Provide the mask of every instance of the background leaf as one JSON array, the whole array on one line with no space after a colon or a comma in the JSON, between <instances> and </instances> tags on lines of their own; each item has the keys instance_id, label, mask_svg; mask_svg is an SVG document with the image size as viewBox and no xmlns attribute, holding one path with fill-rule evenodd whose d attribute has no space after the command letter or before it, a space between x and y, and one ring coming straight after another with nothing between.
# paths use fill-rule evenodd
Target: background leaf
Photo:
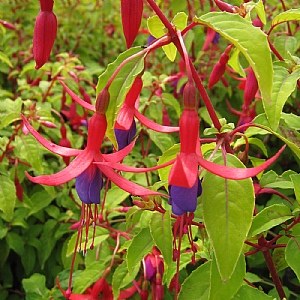
<instances>
[{"instance_id":1,"label":"background leaf","mask_svg":"<svg viewBox=\"0 0 300 300\"><path fill-rule=\"evenodd\" d=\"M300 77L300 68L291 73L283 67L279 66L274 66L274 77L272 95L272 101L273 105L267 108L266 112L271 128L276 131L280 121L282 109L288 98L295 89L297 84L297 82Z\"/></svg>"},{"instance_id":2,"label":"background leaf","mask_svg":"<svg viewBox=\"0 0 300 300\"><path fill-rule=\"evenodd\" d=\"M247 299L264 300L273 300L273 297L267 295L258 289L256 288L254 288L248 285L243 285L232 299L233 300L243 300Z\"/></svg>"},{"instance_id":3,"label":"background leaf","mask_svg":"<svg viewBox=\"0 0 300 300\"><path fill-rule=\"evenodd\" d=\"M134 270L130 273L128 273L127 264L126 266L126 261L123 261L116 269L113 274L112 284L113 290L114 299L117 299L119 295L121 288L125 287L126 286L133 281L137 274L140 268L141 267L137 264L134 268Z\"/></svg>"},{"instance_id":4,"label":"background leaf","mask_svg":"<svg viewBox=\"0 0 300 300\"><path fill-rule=\"evenodd\" d=\"M254 191L251 179L239 180L229 180L213 175L212 173L206 172L203 178L202 188L203 192L201 198L203 205L203 216L207 231L213 245L215 256L222 280L225 281L229 279L234 271L242 250L244 241L250 228L251 224L254 205ZM235 156L226 155L226 165L228 166L241 168L245 167ZM213 159L214 163L224 165L222 156Z\"/></svg>"},{"instance_id":5,"label":"background leaf","mask_svg":"<svg viewBox=\"0 0 300 300\"><path fill-rule=\"evenodd\" d=\"M295 236L297 237L291 237L290 240L287 245L285 252L286 261L291 268L292 268L296 275L299 281L300 279L300 263L299 265L300 257L300 236Z\"/></svg>"},{"instance_id":6,"label":"background leaf","mask_svg":"<svg viewBox=\"0 0 300 300\"><path fill-rule=\"evenodd\" d=\"M210 276L211 262L205 262L207 263L203 264L192 272L185 280L182 285L180 291L178 298L178 300L208 300L210 288Z\"/></svg>"},{"instance_id":7,"label":"background leaf","mask_svg":"<svg viewBox=\"0 0 300 300\"><path fill-rule=\"evenodd\" d=\"M300 20L300 9L291 9L277 15L272 21L272 26L274 26L280 23L287 22L287 21L291 21L296 20L294 21Z\"/></svg>"},{"instance_id":8,"label":"background leaf","mask_svg":"<svg viewBox=\"0 0 300 300\"><path fill-rule=\"evenodd\" d=\"M51 298L50 296L50 292L46 287L46 280L45 276L41 274L35 273L29 278L23 279L22 281L24 289L26 292L26 299L31 300L38 300L42 299L43 300L47 300Z\"/></svg>"},{"instance_id":9,"label":"background leaf","mask_svg":"<svg viewBox=\"0 0 300 300\"><path fill-rule=\"evenodd\" d=\"M15 205L16 203L16 189L13 181L9 180L11 179L6 176L2 175L0 175L0 210L4 213L3 217L7 220L5 221L11 222L13 218Z\"/></svg>"},{"instance_id":10,"label":"background leaf","mask_svg":"<svg viewBox=\"0 0 300 300\"><path fill-rule=\"evenodd\" d=\"M132 240L127 252L127 265L129 273L132 273L136 264L140 263L140 262L151 250L154 244L154 242L152 236L151 236L149 227L146 227L141 230Z\"/></svg>"},{"instance_id":11,"label":"background leaf","mask_svg":"<svg viewBox=\"0 0 300 300\"><path fill-rule=\"evenodd\" d=\"M164 214L156 212L153 213L150 223L150 231L153 239L157 247L161 252L165 262L167 266L171 263L172 259L172 250L173 246L172 244L173 238L171 226L171 220L170 211L166 211Z\"/></svg>"},{"instance_id":12,"label":"background leaf","mask_svg":"<svg viewBox=\"0 0 300 300\"><path fill-rule=\"evenodd\" d=\"M210 285L210 289L209 300L224 300L231 299L234 294L238 291L243 282L243 279L246 273L246 266L244 254L241 254L239 258L233 273L230 279L225 283L220 276L217 263L214 258L211 265Z\"/></svg>"},{"instance_id":13,"label":"background leaf","mask_svg":"<svg viewBox=\"0 0 300 300\"><path fill-rule=\"evenodd\" d=\"M265 208L254 217L252 223L248 236L251 237L263 232L292 218L293 218L293 215L292 215L290 210L286 205L282 204L275 204Z\"/></svg>"}]
</instances>

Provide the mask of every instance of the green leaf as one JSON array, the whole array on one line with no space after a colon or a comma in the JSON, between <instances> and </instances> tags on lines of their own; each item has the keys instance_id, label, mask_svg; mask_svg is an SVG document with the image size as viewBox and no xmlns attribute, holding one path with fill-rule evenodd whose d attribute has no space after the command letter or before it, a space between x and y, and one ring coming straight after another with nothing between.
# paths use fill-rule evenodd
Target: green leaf
<instances>
[{"instance_id":1,"label":"green leaf","mask_svg":"<svg viewBox=\"0 0 300 300\"><path fill-rule=\"evenodd\" d=\"M172 24L175 25L176 30L182 30L186 28L187 24L188 17L184 12L181 12L177 13L174 17L172 21Z\"/></svg>"},{"instance_id":2,"label":"green leaf","mask_svg":"<svg viewBox=\"0 0 300 300\"><path fill-rule=\"evenodd\" d=\"M167 30L157 15L155 15L147 19L147 25L150 32L155 38L159 38L163 36L167 33ZM182 12L178 12L175 16L172 21L172 24L176 26L174 27L178 30L182 30L186 27L187 23L187 18L188 18L186 14ZM173 62L174 61L176 56L177 50L174 44L172 42L171 44L163 46L162 48L169 60Z\"/></svg>"},{"instance_id":3,"label":"green leaf","mask_svg":"<svg viewBox=\"0 0 300 300\"><path fill-rule=\"evenodd\" d=\"M22 282L24 289L26 293L26 300L47 300L51 298L50 296L50 292L46 287L46 280L45 276L37 273L35 273L29 278L23 279Z\"/></svg>"},{"instance_id":4,"label":"green leaf","mask_svg":"<svg viewBox=\"0 0 300 300\"><path fill-rule=\"evenodd\" d=\"M94 240L94 246L98 245L104 241L109 237L109 231L103 228L101 228L97 227L96 230ZM73 254L74 252L78 250L79 249L75 249L76 241L78 236L78 232L75 232L70 239L67 246L66 255L67 257ZM88 232L88 241L86 247L89 251L93 238L94 230L91 226ZM85 243L84 239L82 239L81 244L77 247L82 250L85 248Z\"/></svg>"},{"instance_id":5,"label":"green leaf","mask_svg":"<svg viewBox=\"0 0 300 300\"><path fill-rule=\"evenodd\" d=\"M292 218L293 218L293 216L290 210L286 205L282 204L275 204L265 208L260 212L253 218L252 225L248 235L250 237L252 237L263 232L272 228Z\"/></svg>"},{"instance_id":6,"label":"green leaf","mask_svg":"<svg viewBox=\"0 0 300 300\"><path fill-rule=\"evenodd\" d=\"M222 280L225 281L229 279L233 273L243 248L244 241L250 228L254 206L254 191L252 181L250 178L243 180L230 180L219 177L206 171L203 178L202 188L203 192L201 198L203 205L203 212L204 222L209 236L213 245L215 255ZM234 155L226 155L226 166L241 168L245 167ZM219 156L212 161L217 164L223 164L223 157Z\"/></svg>"},{"instance_id":7,"label":"green leaf","mask_svg":"<svg viewBox=\"0 0 300 300\"><path fill-rule=\"evenodd\" d=\"M266 110L273 105L271 97L273 78L273 70L271 54L266 35L258 28L253 26L252 23L243 18L238 15L224 12L211 12L199 17L195 17L194 22L207 25L208 26L223 36L232 43L242 52L252 68L256 76L261 94L265 110ZM253 39L255 36L255 43L253 43Z\"/></svg>"},{"instance_id":8,"label":"green leaf","mask_svg":"<svg viewBox=\"0 0 300 300\"><path fill-rule=\"evenodd\" d=\"M153 239L157 247L161 252L165 262L167 266L171 263L172 259L172 252L173 244L172 246L173 238L171 226L171 219L170 212L166 211L164 214L156 212L153 213L152 216L150 223L150 231Z\"/></svg>"},{"instance_id":9,"label":"green leaf","mask_svg":"<svg viewBox=\"0 0 300 300\"><path fill-rule=\"evenodd\" d=\"M279 52L282 57L288 60L291 58L291 55L294 55L296 50L297 50L297 40L295 37L289 36L279 36L275 38L274 42L274 46L278 52Z\"/></svg>"},{"instance_id":10,"label":"green leaf","mask_svg":"<svg viewBox=\"0 0 300 300\"><path fill-rule=\"evenodd\" d=\"M243 300L247 299L264 300L273 300L273 297L267 295L263 292L257 288L254 288L248 285L242 285L238 292L236 294L232 299L233 300Z\"/></svg>"},{"instance_id":11,"label":"green leaf","mask_svg":"<svg viewBox=\"0 0 300 300\"><path fill-rule=\"evenodd\" d=\"M296 199L299 205L300 203L300 174L293 174L295 175L290 175L290 177L294 186L294 192Z\"/></svg>"},{"instance_id":12,"label":"green leaf","mask_svg":"<svg viewBox=\"0 0 300 300\"><path fill-rule=\"evenodd\" d=\"M236 48L234 48L231 52L229 62L228 60L228 65L234 69L241 77L245 78L246 76L244 69L241 65L239 59L240 50Z\"/></svg>"},{"instance_id":13,"label":"green leaf","mask_svg":"<svg viewBox=\"0 0 300 300\"><path fill-rule=\"evenodd\" d=\"M126 261L123 261L116 269L113 274L112 284L114 299L118 299L118 297L120 293L121 288L125 287L126 286L133 281L137 274L141 266L137 264L131 274L129 273L127 268Z\"/></svg>"},{"instance_id":14,"label":"green leaf","mask_svg":"<svg viewBox=\"0 0 300 300\"><path fill-rule=\"evenodd\" d=\"M164 25L161 21L159 17L156 15L153 16L148 18L147 21L147 26L152 36L156 37L154 38L159 38L166 34L167 32L167 30Z\"/></svg>"},{"instance_id":15,"label":"green leaf","mask_svg":"<svg viewBox=\"0 0 300 300\"><path fill-rule=\"evenodd\" d=\"M178 296L178 300L208 300L210 288L210 276L211 262L207 262L196 269L186 278L181 287L180 292Z\"/></svg>"},{"instance_id":16,"label":"green leaf","mask_svg":"<svg viewBox=\"0 0 300 300\"><path fill-rule=\"evenodd\" d=\"M0 61L4 62L5 63L10 67L13 68L13 66L10 60L6 54L4 52L0 51Z\"/></svg>"},{"instance_id":17,"label":"green leaf","mask_svg":"<svg viewBox=\"0 0 300 300\"><path fill-rule=\"evenodd\" d=\"M89 287L100 278L104 271L106 267L106 264L102 261L95 261L94 264L89 265L88 267L77 276L75 280L74 285L72 292L76 294L82 294Z\"/></svg>"},{"instance_id":18,"label":"green leaf","mask_svg":"<svg viewBox=\"0 0 300 300\"><path fill-rule=\"evenodd\" d=\"M268 157L267 149L265 145L262 140L261 140L257 138L249 138L247 139L249 144L255 145L260 148L265 156ZM245 144L246 142L244 138L241 138L237 140L234 146L236 148L240 146Z\"/></svg>"},{"instance_id":19,"label":"green leaf","mask_svg":"<svg viewBox=\"0 0 300 300\"><path fill-rule=\"evenodd\" d=\"M21 159L23 159L31 164L31 165L37 172L42 173L43 173L42 165L42 161L40 158L40 150L41 146L37 141L32 135L28 135L26 136L22 136L22 139L18 136L15 137L15 141L16 149L15 147L16 156L17 156Z\"/></svg>"},{"instance_id":20,"label":"green leaf","mask_svg":"<svg viewBox=\"0 0 300 300\"><path fill-rule=\"evenodd\" d=\"M3 212L4 216L3 216L7 222L11 222L13 218L15 205L16 203L16 189L13 181L8 178L7 176L1 175L0 176L0 210Z\"/></svg>"},{"instance_id":21,"label":"green leaf","mask_svg":"<svg viewBox=\"0 0 300 300\"><path fill-rule=\"evenodd\" d=\"M144 62L145 52L142 52L140 47L133 47L122 53L118 57L114 62L109 64L107 68L99 77L97 86L96 90L97 96L101 92L116 70L124 60L134 55L134 57L125 64L117 74L115 78L109 88L110 100L106 114L107 120L107 131L106 133L108 137L115 146L117 146L116 139L114 133L114 125L119 111L124 101L126 96L132 85L136 77L143 71L144 67Z\"/></svg>"},{"instance_id":22,"label":"green leaf","mask_svg":"<svg viewBox=\"0 0 300 300\"><path fill-rule=\"evenodd\" d=\"M295 273L299 281L300 279L300 266L299 262L300 258L300 237L298 236L296 237L291 237L289 241L285 250L285 254L286 260L288 264L292 269Z\"/></svg>"},{"instance_id":23,"label":"green leaf","mask_svg":"<svg viewBox=\"0 0 300 300\"><path fill-rule=\"evenodd\" d=\"M163 152L162 156L160 156L160 157L157 164L160 165L172 160L173 159L175 159L180 150L180 144L175 144L167 150ZM169 172L170 172L172 166L169 166L158 170L158 173L161 181L168 181Z\"/></svg>"},{"instance_id":24,"label":"green leaf","mask_svg":"<svg viewBox=\"0 0 300 300\"><path fill-rule=\"evenodd\" d=\"M217 263L214 258L211 265L210 286L210 291L209 300L224 300L231 299L239 289L243 283L243 279L246 273L246 266L244 254L241 254L237 262L236 266L232 275L230 279L226 282L223 281L220 275Z\"/></svg>"},{"instance_id":25,"label":"green leaf","mask_svg":"<svg viewBox=\"0 0 300 300\"><path fill-rule=\"evenodd\" d=\"M265 114L259 114L253 121L254 124L258 124L261 128L256 128L252 127L251 130L249 127L245 133L248 137L249 133L250 135L257 134L264 134L271 133L280 139L286 144L287 144L294 153L300 158L300 137L299 133L295 130L286 125L285 120L281 117L279 127L277 132L270 129L270 125L267 119Z\"/></svg>"},{"instance_id":26,"label":"green leaf","mask_svg":"<svg viewBox=\"0 0 300 300\"><path fill-rule=\"evenodd\" d=\"M178 117L180 117L181 110L180 107L178 100L171 94L167 93L162 93L162 95L161 96L164 103L170 106L175 110Z\"/></svg>"},{"instance_id":27,"label":"green leaf","mask_svg":"<svg viewBox=\"0 0 300 300\"><path fill-rule=\"evenodd\" d=\"M141 230L132 240L127 252L127 264L128 270L130 274L133 272L134 268L151 250L154 245L154 242L152 236L151 236L149 227L146 227Z\"/></svg>"},{"instance_id":28,"label":"green leaf","mask_svg":"<svg viewBox=\"0 0 300 300\"><path fill-rule=\"evenodd\" d=\"M283 12L276 16L272 21L272 27L273 27L281 23L291 21L296 21L300 20L300 9L290 9L290 10Z\"/></svg>"},{"instance_id":29,"label":"green leaf","mask_svg":"<svg viewBox=\"0 0 300 300\"><path fill-rule=\"evenodd\" d=\"M21 256L22 265L23 265L26 275L29 275L32 271L34 267L36 260L36 253L35 249L31 246L25 245L24 251Z\"/></svg>"},{"instance_id":30,"label":"green leaf","mask_svg":"<svg viewBox=\"0 0 300 300\"><path fill-rule=\"evenodd\" d=\"M148 133L150 138L152 141L161 151L163 153L168 149L174 145L174 140L172 136L164 133L155 132L151 130L147 130L147 134Z\"/></svg>"},{"instance_id":31,"label":"green leaf","mask_svg":"<svg viewBox=\"0 0 300 300\"><path fill-rule=\"evenodd\" d=\"M6 236L6 241L9 247L10 248L19 255L22 256L24 251L24 242L20 235L14 232L8 232Z\"/></svg>"},{"instance_id":32,"label":"green leaf","mask_svg":"<svg viewBox=\"0 0 300 300\"><path fill-rule=\"evenodd\" d=\"M297 81L300 77L300 68L291 73L287 72L289 71L283 67L279 66L274 66L274 77L272 95L272 101L273 105L268 107L269 108L265 110L272 130L277 130L281 116L281 113L284 105L288 98L295 89L297 84Z\"/></svg>"},{"instance_id":33,"label":"green leaf","mask_svg":"<svg viewBox=\"0 0 300 300\"><path fill-rule=\"evenodd\" d=\"M256 4L255 2L255 7L254 7L257 13L259 18L262 22L264 24L266 24L266 16L264 6L264 4L262 0L259 0Z\"/></svg>"},{"instance_id":34,"label":"green leaf","mask_svg":"<svg viewBox=\"0 0 300 300\"><path fill-rule=\"evenodd\" d=\"M28 217L42 210L46 207L51 203L55 196L51 196L44 190L43 190L33 194L30 198L25 197L24 202L24 207L28 208L28 213L27 217ZM43 201L40 200L43 199Z\"/></svg>"},{"instance_id":35,"label":"green leaf","mask_svg":"<svg viewBox=\"0 0 300 300\"><path fill-rule=\"evenodd\" d=\"M167 271L165 273L164 271L163 280L163 284L165 284L169 287L172 280L177 272L177 261L172 261L172 262L168 267ZM190 253L185 252L181 252L180 257L180 263L179 270L181 270L185 268L191 261L192 254ZM201 258L199 254L200 253L196 253L196 260Z\"/></svg>"},{"instance_id":36,"label":"green leaf","mask_svg":"<svg viewBox=\"0 0 300 300\"><path fill-rule=\"evenodd\" d=\"M40 239L42 245L43 251L39 251L39 258L41 266L42 270L43 269L46 261L49 257L56 244L57 239L54 236L58 225L57 221L53 219L50 219L46 221L46 222L43 226L43 231L41 236Z\"/></svg>"}]
</instances>

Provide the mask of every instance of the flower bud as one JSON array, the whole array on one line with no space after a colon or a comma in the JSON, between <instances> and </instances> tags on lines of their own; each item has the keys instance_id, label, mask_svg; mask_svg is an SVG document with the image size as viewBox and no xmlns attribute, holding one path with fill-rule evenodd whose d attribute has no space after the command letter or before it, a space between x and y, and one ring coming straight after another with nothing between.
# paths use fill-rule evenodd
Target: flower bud
<instances>
[{"instance_id":1,"label":"flower bud","mask_svg":"<svg viewBox=\"0 0 300 300\"><path fill-rule=\"evenodd\" d=\"M258 83L253 70L254 69L250 68L246 81L244 93L244 106L247 107L248 107L254 98L258 90Z\"/></svg>"},{"instance_id":2,"label":"flower bud","mask_svg":"<svg viewBox=\"0 0 300 300\"><path fill-rule=\"evenodd\" d=\"M196 90L194 85L193 82L188 81L185 86L183 91L183 95L184 107L186 110L196 110Z\"/></svg>"},{"instance_id":3,"label":"flower bud","mask_svg":"<svg viewBox=\"0 0 300 300\"><path fill-rule=\"evenodd\" d=\"M214 0L215 3L220 10L223 11L231 13L237 13L239 9L238 7L234 6L222 1L218 0Z\"/></svg>"},{"instance_id":4,"label":"flower bud","mask_svg":"<svg viewBox=\"0 0 300 300\"><path fill-rule=\"evenodd\" d=\"M130 48L138 33L138 32L141 22L143 10L143 0L121 0L121 10L122 22L123 30L126 41L127 48Z\"/></svg>"},{"instance_id":5,"label":"flower bud","mask_svg":"<svg viewBox=\"0 0 300 300\"><path fill-rule=\"evenodd\" d=\"M214 67L212 71L209 79L208 88L210 89L221 79L224 74L226 69L226 65L230 57L229 54L233 46L234 45L229 45L221 56L219 61L218 62Z\"/></svg>"},{"instance_id":6,"label":"flower bud","mask_svg":"<svg viewBox=\"0 0 300 300\"><path fill-rule=\"evenodd\" d=\"M36 69L38 69L44 65L48 60L52 48L54 43L57 31L57 20L55 15L52 11L53 5L53 0L40 0L41 10L37 16L35 25L34 29L33 46L33 55L36 62Z\"/></svg>"},{"instance_id":7,"label":"flower bud","mask_svg":"<svg viewBox=\"0 0 300 300\"><path fill-rule=\"evenodd\" d=\"M6 28L12 30L16 30L16 27L12 24L6 21L2 20L0 20L0 24L1 24Z\"/></svg>"},{"instance_id":8,"label":"flower bud","mask_svg":"<svg viewBox=\"0 0 300 300\"><path fill-rule=\"evenodd\" d=\"M105 114L109 104L110 99L110 95L108 90L109 89L105 88L98 94L95 107L96 108L96 112L101 114Z\"/></svg>"}]
</instances>

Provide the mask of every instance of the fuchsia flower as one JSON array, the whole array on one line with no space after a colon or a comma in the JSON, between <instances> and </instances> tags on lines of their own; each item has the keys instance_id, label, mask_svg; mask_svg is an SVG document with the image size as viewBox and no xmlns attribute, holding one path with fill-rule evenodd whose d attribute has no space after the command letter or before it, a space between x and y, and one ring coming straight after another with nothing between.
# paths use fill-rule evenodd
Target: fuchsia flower
<instances>
[{"instance_id":1,"label":"fuchsia flower","mask_svg":"<svg viewBox=\"0 0 300 300\"><path fill-rule=\"evenodd\" d=\"M134 143L132 143L120 151L110 154L102 154L100 149L105 133L107 124L105 115L96 112L92 117L89 123L87 145L84 150L80 150L59 146L52 143L43 138L29 123L26 118L22 116L23 122L30 132L45 148L54 153L64 157L77 156L68 166L58 173L51 175L43 175L34 177L26 173L27 176L32 182L40 184L57 186L76 178L78 179L77 188L80 194L84 188L88 188L85 191L86 194L82 201L86 203L91 201L94 203L100 200L91 200L95 198L95 190L94 185L98 182L102 182L101 179L102 173L123 190L135 195L154 195L159 193L144 188L124 178L107 166L99 165L95 168L94 162L119 162L130 152L133 147ZM85 186L81 183L84 179L88 179Z\"/></svg>"},{"instance_id":2,"label":"fuchsia flower","mask_svg":"<svg viewBox=\"0 0 300 300\"><path fill-rule=\"evenodd\" d=\"M53 8L54 0L40 0L40 5L41 9L37 17L34 29L33 46L33 55L36 62L36 69L40 68L47 62L52 48L56 37L57 29L57 20L55 15L53 12Z\"/></svg>"},{"instance_id":3,"label":"fuchsia flower","mask_svg":"<svg viewBox=\"0 0 300 300\"><path fill-rule=\"evenodd\" d=\"M122 106L119 112L115 125L115 129L114 129L118 145L118 149L120 150L127 146L131 142L133 138L136 133L136 124L134 120L135 108L135 104L139 96L143 86L143 82L141 77L137 77L134 82L131 88L126 96L125 101Z\"/></svg>"}]
</instances>

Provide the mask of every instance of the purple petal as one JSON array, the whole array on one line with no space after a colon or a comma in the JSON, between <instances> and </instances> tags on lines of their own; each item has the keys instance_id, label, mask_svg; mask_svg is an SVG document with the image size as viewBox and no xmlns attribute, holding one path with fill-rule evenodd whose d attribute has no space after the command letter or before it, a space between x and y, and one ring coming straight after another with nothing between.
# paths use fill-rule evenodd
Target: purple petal
<instances>
[{"instance_id":1,"label":"purple petal","mask_svg":"<svg viewBox=\"0 0 300 300\"><path fill-rule=\"evenodd\" d=\"M136 133L136 124L134 120L133 119L131 126L129 130L117 129L116 127L114 130L118 145L118 150L121 150L131 143L132 140Z\"/></svg>"},{"instance_id":2,"label":"purple petal","mask_svg":"<svg viewBox=\"0 0 300 300\"><path fill-rule=\"evenodd\" d=\"M169 188L170 198L168 203L173 206L172 207L172 211L174 214L179 216L187 212L193 212L196 210L197 202L197 197L201 195L202 191L202 188L201 181L198 179L194 185L190 188L183 187L172 185L169 186Z\"/></svg>"},{"instance_id":3,"label":"purple petal","mask_svg":"<svg viewBox=\"0 0 300 300\"><path fill-rule=\"evenodd\" d=\"M147 281L148 280L150 280L154 278L156 271L152 264L150 256L147 256L145 260L146 274Z\"/></svg>"},{"instance_id":4,"label":"purple petal","mask_svg":"<svg viewBox=\"0 0 300 300\"><path fill-rule=\"evenodd\" d=\"M75 187L79 197L84 204L99 204L100 202L100 192L103 187L103 182L102 173L95 165L91 164L87 169L76 178L76 182Z\"/></svg>"}]
</instances>

